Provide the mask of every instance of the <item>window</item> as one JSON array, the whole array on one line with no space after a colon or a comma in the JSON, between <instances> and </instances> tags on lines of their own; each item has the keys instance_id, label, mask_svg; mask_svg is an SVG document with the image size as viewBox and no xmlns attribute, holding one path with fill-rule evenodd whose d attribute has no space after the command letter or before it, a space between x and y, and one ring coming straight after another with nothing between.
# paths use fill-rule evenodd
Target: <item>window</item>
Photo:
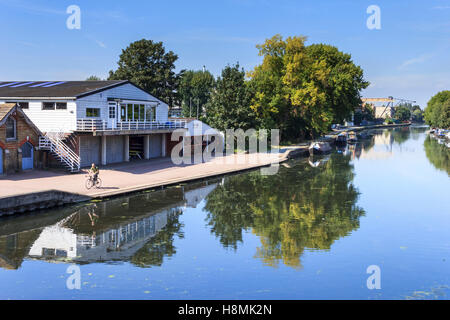
<instances>
[{"instance_id":1,"label":"window","mask_svg":"<svg viewBox=\"0 0 450 320\"><path fill-rule=\"evenodd\" d=\"M132 121L133 119L133 105L131 104L127 104L127 119L128 121Z\"/></svg>"},{"instance_id":2,"label":"window","mask_svg":"<svg viewBox=\"0 0 450 320\"><path fill-rule=\"evenodd\" d=\"M14 118L10 117L9 117L6 122L6 139L11 140L16 139L16 121Z\"/></svg>"},{"instance_id":3,"label":"window","mask_svg":"<svg viewBox=\"0 0 450 320\"><path fill-rule=\"evenodd\" d=\"M139 121L139 105L133 105L134 107L134 121Z\"/></svg>"},{"instance_id":4,"label":"window","mask_svg":"<svg viewBox=\"0 0 450 320\"><path fill-rule=\"evenodd\" d=\"M115 119L116 117L116 107L114 106L109 106L109 118L111 119Z\"/></svg>"},{"instance_id":5,"label":"window","mask_svg":"<svg viewBox=\"0 0 450 320\"><path fill-rule=\"evenodd\" d=\"M43 102L42 105L42 110L55 110L55 103L53 102Z\"/></svg>"},{"instance_id":6,"label":"window","mask_svg":"<svg viewBox=\"0 0 450 320\"><path fill-rule=\"evenodd\" d=\"M29 102L22 102L10 101L6 101L6 103L14 103L16 104L23 109L29 109Z\"/></svg>"},{"instance_id":7,"label":"window","mask_svg":"<svg viewBox=\"0 0 450 320\"><path fill-rule=\"evenodd\" d=\"M100 109L98 108L86 108L86 117L100 117Z\"/></svg>"},{"instance_id":8,"label":"window","mask_svg":"<svg viewBox=\"0 0 450 320\"><path fill-rule=\"evenodd\" d=\"M121 111L120 112L121 121L126 121L126 107L127 109L126 105L121 105L120 108Z\"/></svg>"},{"instance_id":9,"label":"window","mask_svg":"<svg viewBox=\"0 0 450 320\"><path fill-rule=\"evenodd\" d=\"M67 103L65 102L57 102L56 105L56 109L59 110L66 110L67 108Z\"/></svg>"},{"instance_id":10,"label":"window","mask_svg":"<svg viewBox=\"0 0 450 320\"><path fill-rule=\"evenodd\" d=\"M151 107L152 111L152 121L156 121L156 107L152 106L154 107Z\"/></svg>"},{"instance_id":11,"label":"window","mask_svg":"<svg viewBox=\"0 0 450 320\"><path fill-rule=\"evenodd\" d=\"M145 119L145 105L141 105L143 104L139 105L139 119L140 121L144 121Z\"/></svg>"},{"instance_id":12,"label":"window","mask_svg":"<svg viewBox=\"0 0 450 320\"><path fill-rule=\"evenodd\" d=\"M65 102L43 102L42 105L42 110L66 110L67 108L67 103Z\"/></svg>"}]
</instances>

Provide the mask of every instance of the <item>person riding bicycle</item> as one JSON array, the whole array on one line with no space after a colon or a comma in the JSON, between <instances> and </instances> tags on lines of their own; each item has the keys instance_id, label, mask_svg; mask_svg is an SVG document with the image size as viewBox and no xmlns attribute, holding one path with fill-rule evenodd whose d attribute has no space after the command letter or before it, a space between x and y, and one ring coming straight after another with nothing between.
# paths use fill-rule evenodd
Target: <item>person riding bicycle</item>
<instances>
[{"instance_id":1,"label":"person riding bicycle","mask_svg":"<svg viewBox=\"0 0 450 320\"><path fill-rule=\"evenodd\" d=\"M89 171L89 175L92 175L92 177L94 184L95 186L95 184L97 181L97 180L99 173L99 168L94 164L96 163L92 163L91 167Z\"/></svg>"}]
</instances>

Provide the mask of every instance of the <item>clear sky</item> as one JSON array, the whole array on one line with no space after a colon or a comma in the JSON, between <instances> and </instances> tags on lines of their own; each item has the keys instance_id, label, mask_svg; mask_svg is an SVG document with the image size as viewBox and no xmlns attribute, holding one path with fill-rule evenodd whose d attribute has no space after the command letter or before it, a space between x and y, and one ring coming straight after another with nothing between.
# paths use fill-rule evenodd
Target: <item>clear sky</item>
<instances>
[{"instance_id":1,"label":"clear sky","mask_svg":"<svg viewBox=\"0 0 450 320\"><path fill-rule=\"evenodd\" d=\"M255 45L278 33L284 36L304 35L308 37L308 44L325 43L337 46L340 50L351 54L355 63L363 68L366 79L372 83L362 94L366 97L395 97L416 100L423 107L431 96L439 91L450 88L450 0L419 1L415 0L328 1L322 0L287 0L269 1L265 0L175 1L53 0L0 0L0 25L2 44L0 52L0 80L83 80L92 74L105 78L110 70L115 68L120 53L129 43L144 38L163 42L166 48L178 54L177 69L201 69L203 65L217 76L225 65L239 62L247 71L262 61ZM78 5L81 10L81 29L72 31L65 26L69 16L66 12L68 5ZM378 5L381 10L381 30L368 30L366 20L371 15L365 12L369 5Z\"/></svg>"}]
</instances>

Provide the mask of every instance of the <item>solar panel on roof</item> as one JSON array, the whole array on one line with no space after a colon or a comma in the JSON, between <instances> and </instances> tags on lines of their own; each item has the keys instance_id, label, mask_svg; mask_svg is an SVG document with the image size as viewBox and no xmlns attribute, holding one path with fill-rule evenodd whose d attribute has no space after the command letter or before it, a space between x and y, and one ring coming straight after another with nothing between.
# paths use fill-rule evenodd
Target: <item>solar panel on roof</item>
<instances>
[{"instance_id":1,"label":"solar panel on roof","mask_svg":"<svg viewBox=\"0 0 450 320\"><path fill-rule=\"evenodd\" d=\"M50 84L44 86L42 87L47 87L45 88L54 86L65 83L67 81L62 81L64 82L58 82Z\"/></svg>"},{"instance_id":2,"label":"solar panel on roof","mask_svg":"<svg viewBox=\"0 0 450 320\"><path fill-rule=\"evenodd\" d=\"M8 83L0 85L0 87L5 87L19 83L20 82L11 82L13 83Z\"/></svg>"},{"instance_id":3,"label":"solar panel on roof","mask_svg":"<svg viewBox=\"0 0 450 320\"><path fill-rule=\"evenodd\" d=\"M15 85L9 86L13 88L20 87L26 85L28 85L34 83L34 80L33 82L29 82L21 83Z\"/></svg>"},{"instance_id":4,"label":"solar panel on roof","mask_svg":"<svg viewBox=\"0 0 450 320\"><path fill-rule=\"evenodd\" d=\"M46 82L40 83L29 87L32 87L30 88L38 87L46 85L53 83L55 83L55 81L49 81L51 82Z\"/></svg>"}]
</instances>

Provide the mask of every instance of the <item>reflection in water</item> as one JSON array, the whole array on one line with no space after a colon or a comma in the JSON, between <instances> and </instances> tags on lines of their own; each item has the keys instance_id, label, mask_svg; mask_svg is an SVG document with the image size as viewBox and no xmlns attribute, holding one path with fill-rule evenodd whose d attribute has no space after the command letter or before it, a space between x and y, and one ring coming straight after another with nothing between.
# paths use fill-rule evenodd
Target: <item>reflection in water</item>
<instances>
[{"instance_id":1,"label":"reflection in water","mask_svg":"<svg viewBox=\"0 0 450 320\"><path fill-rule=\"evenodd\" d=\"M216 187L215 183L202 183L184 187L172 188L161 191L148 193L135 196L86 205L71 212L68 208L64 218L58 221L44 220L52 224L39 224L40 216L29 216L25 221L22 217L14 223L10 218L10 224L14 225L13 229L0 230L0 267L8 269L18 269L24 259L37 259L52 262L89 263L95 262L128 261L140 267L158 266L162 264L164 257L171 256L177 252L173 244L174 237L183 238L182 225L178 220L185 207L195 207ZM36 227L30 230L30 226Z\"/></svg>"},{"instance_id":2,"label":"reflection in water","mask_svg":"<svg viewBox=\"0 0 450 320\"><path fill-rule=\"evenodd\" d=\"M348 234L359 227L359 219L365 212L355 204L359 194L352 183L353 175L350 157L337 154L332 154L327 162L317 168L312 167L305 161L298 161L289 169L282 167L277 175L269 176L262 176L257 172L231 177L207 196L207 201L204 209L207 213L207 220L211 230L225 247L237 248L239 242L243 242L243 230L250 230L260 238L261 246L257 249L256 256L269 266L275 266L281 261L290 267L301 267L300 257L306 248L328 250L334 241Z\"/></svg>"},{"instance_id":3,"label":"reflection in water","mask_svg":"<svg viewBox=\"0 0 450 320\"><path fill-rule=\"evenodd\" d=\"M450 177L450 149L445 144L441 143L437 139L427 136L424 142L425 153L428 159L433 166L438 169L446 172Z\"/></svg>"}]
</instances>

